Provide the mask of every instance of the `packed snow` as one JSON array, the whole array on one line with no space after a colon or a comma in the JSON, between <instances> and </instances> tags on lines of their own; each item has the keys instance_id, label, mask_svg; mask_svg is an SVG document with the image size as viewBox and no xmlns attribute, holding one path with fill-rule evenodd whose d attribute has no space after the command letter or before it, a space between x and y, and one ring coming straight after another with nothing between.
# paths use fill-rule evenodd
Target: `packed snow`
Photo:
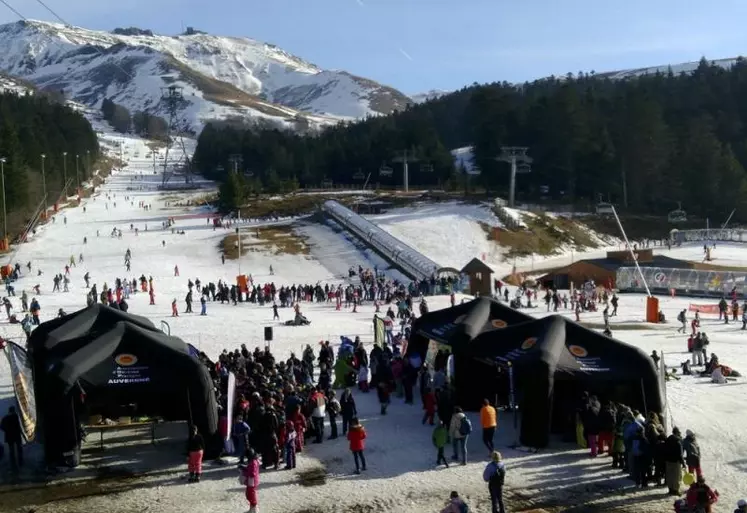
<instances>
[{"instance_id":1,"label":"packed snow","mask_svg":"<svg viewBox=\"0 0 747 513\"><path fill-rule=\"evenodd\" d=\"M303 303L302 311L313 323L307 327L285 327L272 322L272 308L245 304L238 307L208 303L208 316L192 315L170 316L170 301L176 297L182 306L188 277L204 281L233 280L240 270L260 282L271 280L278 284L328 282L335 283L346 280L345 269L352 265L385 268L383 263L333 225L301 224L297 229L311 247L310 255L277 255L270 251L251 251L240 260L221 263L218 245L230 231L214 227L204 216L205 207L175 206L199 194L156 191L159 176L142 172L151 164L143 141L123 137L129 167L113 176L79 207L62 210L19 250L15 260L45 271L41 277L24 275L16 284L16 292L41 284L42 319L53 318L60 307L69 312L85 306L84 272L89 271L94 283L112 282L118 276L153 275L157 305L149 307L146 293L130 297L130 312L170 323L171 332L214 357L224 348L262 345L263 326L276 326L271 348L280 358L325 338L335 343L340 335L357 336L371 343L373 307L365 304L357 313L334 310L334 306ZM489 510L487 494L481 475L488 456L478 436L470 437L468 465L436 470L430 428L422 426L420 406L407 406L395 399L386 418L379 415L375 394L355 394L361 419L369 434L367 449L369 470L360 476L351 476L352 460L344 439L313 446L299 457L296 471L263 472L259 492L262 513L377 511L405 513L440 510L452 489L459 490L477 512ZM509 448L517 437L510 414L501 414L496 441L508 464L507 499L525 506L557 503L576 504L580 497L592 499L606 511L658 512L671 510L671 500L659 489L632 491L630 482L604 458L590 459L584 451L562 444L534 455ZM727 385L712 385L707 378L687 376L667 383L668 415L681 429L692 429L700 439L705 474L719 491L724 512L746 493L747 446L743 443L747 430L741 421L743 379ZM30 494L24 512L31 507L38 513L106 510L115 513L156 508L163 513L194 513L217 510L242 511L247 507L234 467L207 465L203 482L197 485L184 485L185 467L176 444L172 453L159 455L157 472L139 477L135 486L112 495L96 494L89 497L45 503L43 491ZM422 251L445 265L460 266L487 248L480 223L497 223L486 211L455 204L415 207L373 219L392 233L418 239ZM675 334L675 324L644 325L644 296L627 294L620 299L620 316L613 319L612 330L617 337L646 351L663 351L666 363L675 368L687 357L685 336ZM738 370L747 371L747 354L742 350L744 334L735 324L724 325L706 317L702 324L722 362ZM51 293L51 277L80 252L86 260L73 269L70 293ZM0 358L0 412L5 409L12 393L7 362ZM661 306L668 319L674 320L678 311L702 300L662 298ZM326 469L325 485L305 488L298 475L314 467ZM121 447L114 446L103 454L127 460L125 465L137 469L143 462ZM0 335L17 341L23 337L18 326L0 323ZM132 273L125 273L122 259L127 247L132 251ZM449 298L435 297L428 300L432 309L446 308ZM185 235L161 229L161 222L170 217L177 219L174 228ZM246 234L262 239L262 223L254 223ZM601 322L601 314L582 314L582 321ZM108 235L115 226L123 231L122 240ZM530 312L539 317L547 314L542 306ZM153 206L149 212L137 207L141 201ZM83 467L65 478L86 475ZM140 228L138 236L128 228L130 223ZM16 507L10 494L3 501ZM636 325L640 330L618 329ZM733 247L735 262L740 248ZM181 277L173 276L178 264ZM281 310L282 320L291 314ZM629 488L620 496L619 487Z\"/></svg>"},{"instance_id":2,"label":"packed snow","mask_svg":"<svg viewBox=\"0 0 747 513\"><path fill-rule=\"evenodd\" d=\"M412 206L394 209L384 214L367 217L373 222L392 235L401 240L441 266L460 269L473 258L477 257L485 260L500 261L502 252L500 248L488 239L487 229L501 226L500 221L490 210L481 206L451 202L444 203L418 203Z\"/></svg>"}]
</instances>

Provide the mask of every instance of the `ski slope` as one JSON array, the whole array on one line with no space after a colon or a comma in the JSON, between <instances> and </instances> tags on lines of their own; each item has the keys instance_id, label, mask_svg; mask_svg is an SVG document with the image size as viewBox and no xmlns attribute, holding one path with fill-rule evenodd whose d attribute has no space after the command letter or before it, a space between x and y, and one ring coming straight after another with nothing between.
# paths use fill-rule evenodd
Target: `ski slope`
<instances>
[{"instance_id":1,"label":"ski slope","mask_svg":"<svg viewBox=\"0 0 747 513\"><path fill-rule=\"evenodd\" d=\"M60 307L69 312L84 307L86 291L82 277L87 270L99 287L119 277L153 276L157 303L149 307L146 293L130 296L130 312L170 324L171 332L214 357L225 348L262 346L264 325L276 327L272 350L282 358L320 340L337 341L340 335L357 336L371 343L373 307L365 304L356 314L326 305L302 304L302 311L313 323L308 327L285 327L273 322L270 306L208 304L208 315L170 316L170 302L176 297L183 312L188 277L205 283L221 279L232 281L239 271L239 261L220 261L219 242L232 231L212 228L205 218L187 215L205 213L205 207L176 207L180 193L156 191L160 176L142 172L149 166L143 141L124 137L125 155L131 166L113 176L79 207L62 211L19 250L17 262L31 262L35 273L16 282L16 293L40 283L42 319L52 319ZM430 428L422 426L420 405L408 406L395 399L386 418L379 415L375 394L355 394L360 416L368 431L367 452L369 471L360 476L351 476L352 460L345 440L325 441L300 455L296 472L263 472L259 493L262 513L369 511L403 513L440 510L452 488L467 497L476 512L488 511L487 494L481 475L488 456L477 433L469 439L470 464L436 470ZM523 506L550 501L578 504L579 497L593 495L603 511L670 512L672 503L658 488L635 492L607 458L589 459L585 452L562 444L534 455L509 448L517 437L510 414L501 415L496 440L509 465L506 486L509 502L519 500ZM701 445L704 473L722 495L718 511L727 511L747 490L747 434L743 379L727 385L712 385L707 379L689 376L667 384L670 419L683 430L695 430ZM97 495L78 500L28 504L37 513L88 511L123 512L157 510L164 513L202 513L208 511L245 511L247 506L234 469L207 465L203 482L194 486L183 485L184 464L172 458L152 475L142 477L136 489L111 496ZM241 271L261 283L271 280L279 284L343 281L344 271L354 260L365 266L381 265L375 258L329 226L306 225L299 228L313 247L309 256L280 255L254 250L241 259ZM621 296L619 317L612 319L615 336L646 351L664 351L666 364L676 366L687 357L685 337L676 334L674 324L643 326L644 296ZM464 232L455 212L446 218L413 210L409 231L421 226L419 237L444 264L463 265L479 251L477 232ZM710 335L712 349L725 364L747 374L747 354L743 349L747 335L733 324L725 325L705 317L702 329ZM81 252L86 260L71 270L72 280L70 293L51 293L53 275L62 271L71 254L77 258ZM0 358L0 411L5 411L12 393L7 362ZM326 468L326 485L303 488L298 475L312 468ZM662 298L662 309L670 320L691 302L684 298ZM22 337L19 327L0 321L0 335L17 340ZM183 235L159 228L167 217L176 217L175 231L185 231ZM447 307L449 298L438 297L428 300L432 310ZM132 271L126 274L123 257L128 247L132 252ZM582 315L584 321L601 322L601 313ZM124 232L121 240L108 235L116 227ZM747 249L734 248L735 259L739 251L747 261ZM531 313L539 317L548 314L540 307ZM149 212L137 206L141 201L153 207ZM139 229L139 236L128 228L131 223ZM200 192L180 196L195 199ZM429 239L439 225L441 234ZM292 314L281 310L282 321ZM174 277L174 266L179 266L180 276ZM635 325L643 329L617 329Z\"/></svg>"}]
</instances>

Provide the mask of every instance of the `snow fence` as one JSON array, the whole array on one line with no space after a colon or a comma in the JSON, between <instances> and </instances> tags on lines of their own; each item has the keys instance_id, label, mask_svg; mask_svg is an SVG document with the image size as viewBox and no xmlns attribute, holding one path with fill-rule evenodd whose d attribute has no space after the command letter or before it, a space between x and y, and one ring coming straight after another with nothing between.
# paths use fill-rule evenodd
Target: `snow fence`
<instances>
[{"instance_id":1,"label":"snow fence","mask_svg":"<svg viewBox=\"0 0 747 513\"><path fill-rule=\"evenodd\" d=\"M397 266L406 274L412 278L419 280L426 280L435 274L441 267L436 263L366 219L334 200L328 200L321 207L323 212L343 227L361 239L372 248Z\"/></svg>"},{"instance_id":2,"label":"snow fence","mask_svg":"<svg viewBox=\"0 0 747 513\"><path fill-rule=\"evenodd\" d=\"M677 245L688 242L720 241L727 242L747 242L747 229L704 229L682 230L673 230L669 233L672 245Z\"/></svg>"}]
</instances>

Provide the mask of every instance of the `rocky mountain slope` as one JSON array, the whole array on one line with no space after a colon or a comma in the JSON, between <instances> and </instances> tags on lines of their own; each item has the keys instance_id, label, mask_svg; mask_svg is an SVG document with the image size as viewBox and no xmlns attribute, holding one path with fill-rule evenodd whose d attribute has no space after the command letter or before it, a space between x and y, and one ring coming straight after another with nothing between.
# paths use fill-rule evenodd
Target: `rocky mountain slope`
<instances>
[{"instance_id":1,"label":"rocky mountain slope","mask_svg":"<svg viewBox=\"0 0 747 513\"><path fill-rule=\"evenodd\" d=\"M182 88L184 100L180 108L182 124L197 132L209 120L252 119L287 125L300 124L304 126L332 123L341 120L388 113L404 107L411 100L397 90L342 71L324 70L272 45L245 38L222 37L196 32L175 36L154 35L148 31L118 30L112 33L37 21L22 21L0 26L0 71L32 83L42 89L63 89L68 98L93 106L99 105L106 96L133 111L143 110L162 115L167 111L161 89L173 85Z\"/></svg>"}]
</instances>

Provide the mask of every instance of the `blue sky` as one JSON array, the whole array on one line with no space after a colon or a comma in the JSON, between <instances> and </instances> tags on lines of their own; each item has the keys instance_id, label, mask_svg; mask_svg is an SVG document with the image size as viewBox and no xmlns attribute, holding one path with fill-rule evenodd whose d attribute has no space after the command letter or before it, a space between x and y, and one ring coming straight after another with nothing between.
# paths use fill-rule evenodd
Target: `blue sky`
<instances>
[{"instance_id":1,"label":"blue sky","mask_svg":"<svg viewBox=\"0 0 747 513\"><path fill-rule=\"evenodd\" d=\"M168 34L178 33L186 25L216 34L248 37L272 43L322 67L343 69L393 86L409 94L435 89L453 89L476 82L518 81L578 71L606 71L695 60L703 56L713 59L747 54L747 32L742 28L747 15L747 0L713 0L704 3L691 0L522 0L264 0L43 0L70 24L103 30L132 25ZM23 16L58 21L35 0L8 0ZM0 23L19 19L0 4Z\"/></svg>"}]
</instances>

